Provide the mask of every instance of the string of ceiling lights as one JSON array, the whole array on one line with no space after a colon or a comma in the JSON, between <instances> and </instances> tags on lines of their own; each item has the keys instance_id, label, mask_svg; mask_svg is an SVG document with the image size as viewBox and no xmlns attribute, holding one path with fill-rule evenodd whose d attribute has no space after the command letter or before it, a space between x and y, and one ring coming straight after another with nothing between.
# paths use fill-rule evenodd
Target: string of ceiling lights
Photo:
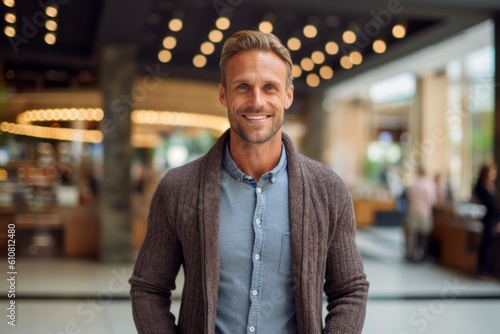
<instances>
[{"instance_id":1,"label":"string of ceiling lights","mask_svg":"<svg viewBox=\"0 0 500 334\"><path fill-rule=\"evenodd\" d=\"M96 130L65 128L54 122L73 122L77 121L96 122L102 121L104 117L104 113L102 109L98 108L63 108L61 109L44 109L28 110L18 115L16 123L2 122L0 128L2 132L33 137L65 141L77 141L91 143L100 143L103 139L103 134L101 130ZM214 130L220 133L224 132L230 126L227 117L172 111L136 110L131 113L132 124L141 125L176 126L187 127L204 128ZM35 122L52 122L51 126L32 125Z\"/></svg>"},{"instance_id":2,"label":"string of ceiling lights","mask_svg":"<svg viewBox=\"0 0 500 334\"><path fill-rule=\"evenodd\" d=\"M344 43L351 46L355 44L360 36L352 29L347 29L343 32L341 41L337 41L331 40L327 42L318 49L313 51L309 57L304 57L294 64L293 63L292 74L295 79L305 75L306 84L311 87L318 87L322 80L329 80L333 78L334 74L333 68L327 64L327 57L337 55L340 51L339 43ZM215 24L215 28L210 31L208 35L208 40L202 42L199 48L200 52L194 55L192 62L195 67L202 68L207 64L207 56L210 56L215 51L215 44L220 43L223 39L224 33L231 25L231 21L229 17L221 16L216 19ZM171 34L181 30L182 28L182 20L181 15L174 15L174 17L169 23L169 32L163 41L164 48L158 53L158 58L161 62L166 63L170 62L172 58L171 50L175 48L176 44L176 39ZM317 20L311 19L303 28L300 35L290 37L286 42L287 47L293 52L301 49L305 39L314 39L318 34L318 24ZM340 57L339 64L343 69L348 70L355 66L360 65L363 61L363 54L359 51L353 48L349 53ZM275 18L271 13L265 14L258 26L259 30L266 33L272 33L274 29L274 24ZM371 44L371 47L374 53L379 54L385 53L387 49L387 43L381 38L375 38ZM403 24L397 23L392 28L392 36L397 39L403 39L406 35L406 28ZM312 70L317 69L317 74Z\"/></svg>"},{"instance_id":3,"label":"string of ceiling lights","mask_svg":"<svg viewBox=\"0 0 500 334\"><path fill-rule=\"evenodd\" d=\"M55 3L52 3L43 8L43 12L36 12L31 21L28 21L35 29L44 27L45 31L44 40L47 45L54 45L57 41L58 19L59 11ZM5 37L14 38L18 35L18 29L16 29L16 25L18 22L16 11L16 0L3 0L3 4L6 8L6 12L4 16L5 25L4 30ZM39 18L43 18L40 22ZM27 24L25 21L23 24Z\"/></svg>"}]
</instances>

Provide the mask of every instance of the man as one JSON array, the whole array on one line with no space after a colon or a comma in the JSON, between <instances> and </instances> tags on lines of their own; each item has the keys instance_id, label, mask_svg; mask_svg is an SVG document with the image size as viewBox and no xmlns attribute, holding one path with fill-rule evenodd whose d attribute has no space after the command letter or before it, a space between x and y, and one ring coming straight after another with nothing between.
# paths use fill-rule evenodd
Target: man
<instances>
[{"instance_id":1,"label":"man","mask_svg":"<svg viewBox=\"0 0 500 334\"><path fill-rule=\"evenodd\" d=\"M423 261L427 252L428 239L432 229L432 209L437 200L437 192L435 184L431 179L427 177L425 169L421 167L418 169L417 178L413 184L406 189L406 195L408 203L407 214L404 228L406 233L406 259L415 262Z\"/></svg>"},{"instance_id":2,"label":"man","mask_svg":"<svg viewBox=\"0 0 500 334\"><path fill-rule=\"evenodd\" d=\"M328 168L297 153L289 137L281 132L285 111L293 102L292 63L289 52L274 35L253 31L239 31L229 38L224 45L220 59L221 75L219 99L228 110L230 128L204 157L167 173L158 187L151 204L147 234L130 281L134 318L139 333L320 333L322 329L323 290L329 300L324 333L361 333L364 320L368 285L355 243L355 225L351 198L346 187L337 175ZM171 292L175 287L174 281L181 265L186 273L178 326L170 310Z\"/></svg>"}]
</instances>

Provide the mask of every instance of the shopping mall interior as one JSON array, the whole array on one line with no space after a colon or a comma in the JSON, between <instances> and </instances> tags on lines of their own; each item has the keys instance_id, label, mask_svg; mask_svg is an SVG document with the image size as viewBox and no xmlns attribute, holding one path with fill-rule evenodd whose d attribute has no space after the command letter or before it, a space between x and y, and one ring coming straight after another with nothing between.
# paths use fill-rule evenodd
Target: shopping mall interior
<instances>
[{"instance_id":1,"label":"shopping mall interior","mask_svg":"<svg viewBox=\"0 0 500 334\"><path fill-rule=\"evenodd\" d=\"M356 240L370 284L364 334L498 333L500 328L500 236L495 237L489 266L492 277L478 277L476 269L485 209L475 198L473 190L483 164L500 163L500 73L495 71L500 65L500 0L353 0L349 1L175 0L2 0L0 50L0 266L7 279L0 280L1 333L57 334L62 333L120 334L137 333L133 322L129 281L137 255L147 232L149 207L156 186L167 171L202 157L229 127L226 109L219 103L219 58L223 42L237 30L250 29L274 33L290 51L293 62L294 103L286 112L283 129L291 138L299 152L330 167L344 180L352 195L357 231ZM421 166L441 191L432 210L433 225L423 262L408 261L404 225L408 204L406 190L415 180ZM172 313L179 313L184 276L180 271L172 298ZM15 301L15 323L9 316L11 301Z\"/></svg>"}]
</instances>

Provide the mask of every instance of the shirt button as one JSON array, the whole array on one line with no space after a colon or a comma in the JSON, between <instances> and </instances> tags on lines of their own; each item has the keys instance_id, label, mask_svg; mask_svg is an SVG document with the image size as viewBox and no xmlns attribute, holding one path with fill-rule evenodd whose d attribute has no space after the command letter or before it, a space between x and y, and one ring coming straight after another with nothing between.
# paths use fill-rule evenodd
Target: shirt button
<instances>
[{"instance_id":1,"label":"shirt button","mask_svg":"<svg viewBox=\"0 0 500 334\"><path fill-rule=\"evenodd\" d=\"M256 193L261 193L262 191L262 190L259 186L256 191L258 192Z\"/></svg>"},{"instance_id":2,"label":"shirt button","mask_svg":"<svg viewBox=\"0 0 500 334\"><path fill-rule=\"evenodd\" d=\"M258 291L257 290L253 290L252 293L255 297L258 293Z\"/></svg>"},{"instance_id":3,"label":"shirt button","mask_svg":"<svg viewBox=\"0 0 500 334\"><path fill-rule=\"evenodd\" d=\"M261 220L259 219L257 219L256 222L257 225L260 225L261 224Z\"/></svg>"},{"instance_id":4,"label":"shirt button","mask_svg":"<svg viewBox=\"0 0 500 334\"><path fill-rule=\"evenodd\" d=\"M255 332L255 327L251 326L250 328L249 326L249 331L251 332Z\"/></svg>"},{"instance_id":5,"label":"shirt button","mask_svg":"<svg viewBox=\"0 0 500 334\"><path fill-rule=\"evenodd\" d=\"M276 178L273 177L271 180L272 183L274 184L276 182Z\"/></svg>"},{"instance_id":6,"label":"shirt button","mask_svg":"<svg viewBox=\"0 0 500 334\"><path fill-rule=\"evenodd\" d=\"M260 255L258 254L256 254L255 257L256 260L259 260L260 259Z\"/></svg>"}]
</instances>

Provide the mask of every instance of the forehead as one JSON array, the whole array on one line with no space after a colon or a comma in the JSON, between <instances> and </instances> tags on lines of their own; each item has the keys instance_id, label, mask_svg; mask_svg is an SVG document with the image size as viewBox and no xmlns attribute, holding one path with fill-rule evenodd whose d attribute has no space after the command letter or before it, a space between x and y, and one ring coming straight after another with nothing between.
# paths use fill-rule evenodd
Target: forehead
<instances>
[{"instance_id":1,"label":"forehead","mask_svg":"<svg viewBox=\"0 0 500 334\"><path fill-rule=\"evenodd\" d=\"M253 51L245 51L239 52L232 57L227 64L226 73L227 78L231 79L236 76L253 75L257 74L267 76L273 76L277 77L281 80L286 80L287 76L287 70L285 62L277 55L270 51L251 50Z\"/></svg>"}]
</instances>

